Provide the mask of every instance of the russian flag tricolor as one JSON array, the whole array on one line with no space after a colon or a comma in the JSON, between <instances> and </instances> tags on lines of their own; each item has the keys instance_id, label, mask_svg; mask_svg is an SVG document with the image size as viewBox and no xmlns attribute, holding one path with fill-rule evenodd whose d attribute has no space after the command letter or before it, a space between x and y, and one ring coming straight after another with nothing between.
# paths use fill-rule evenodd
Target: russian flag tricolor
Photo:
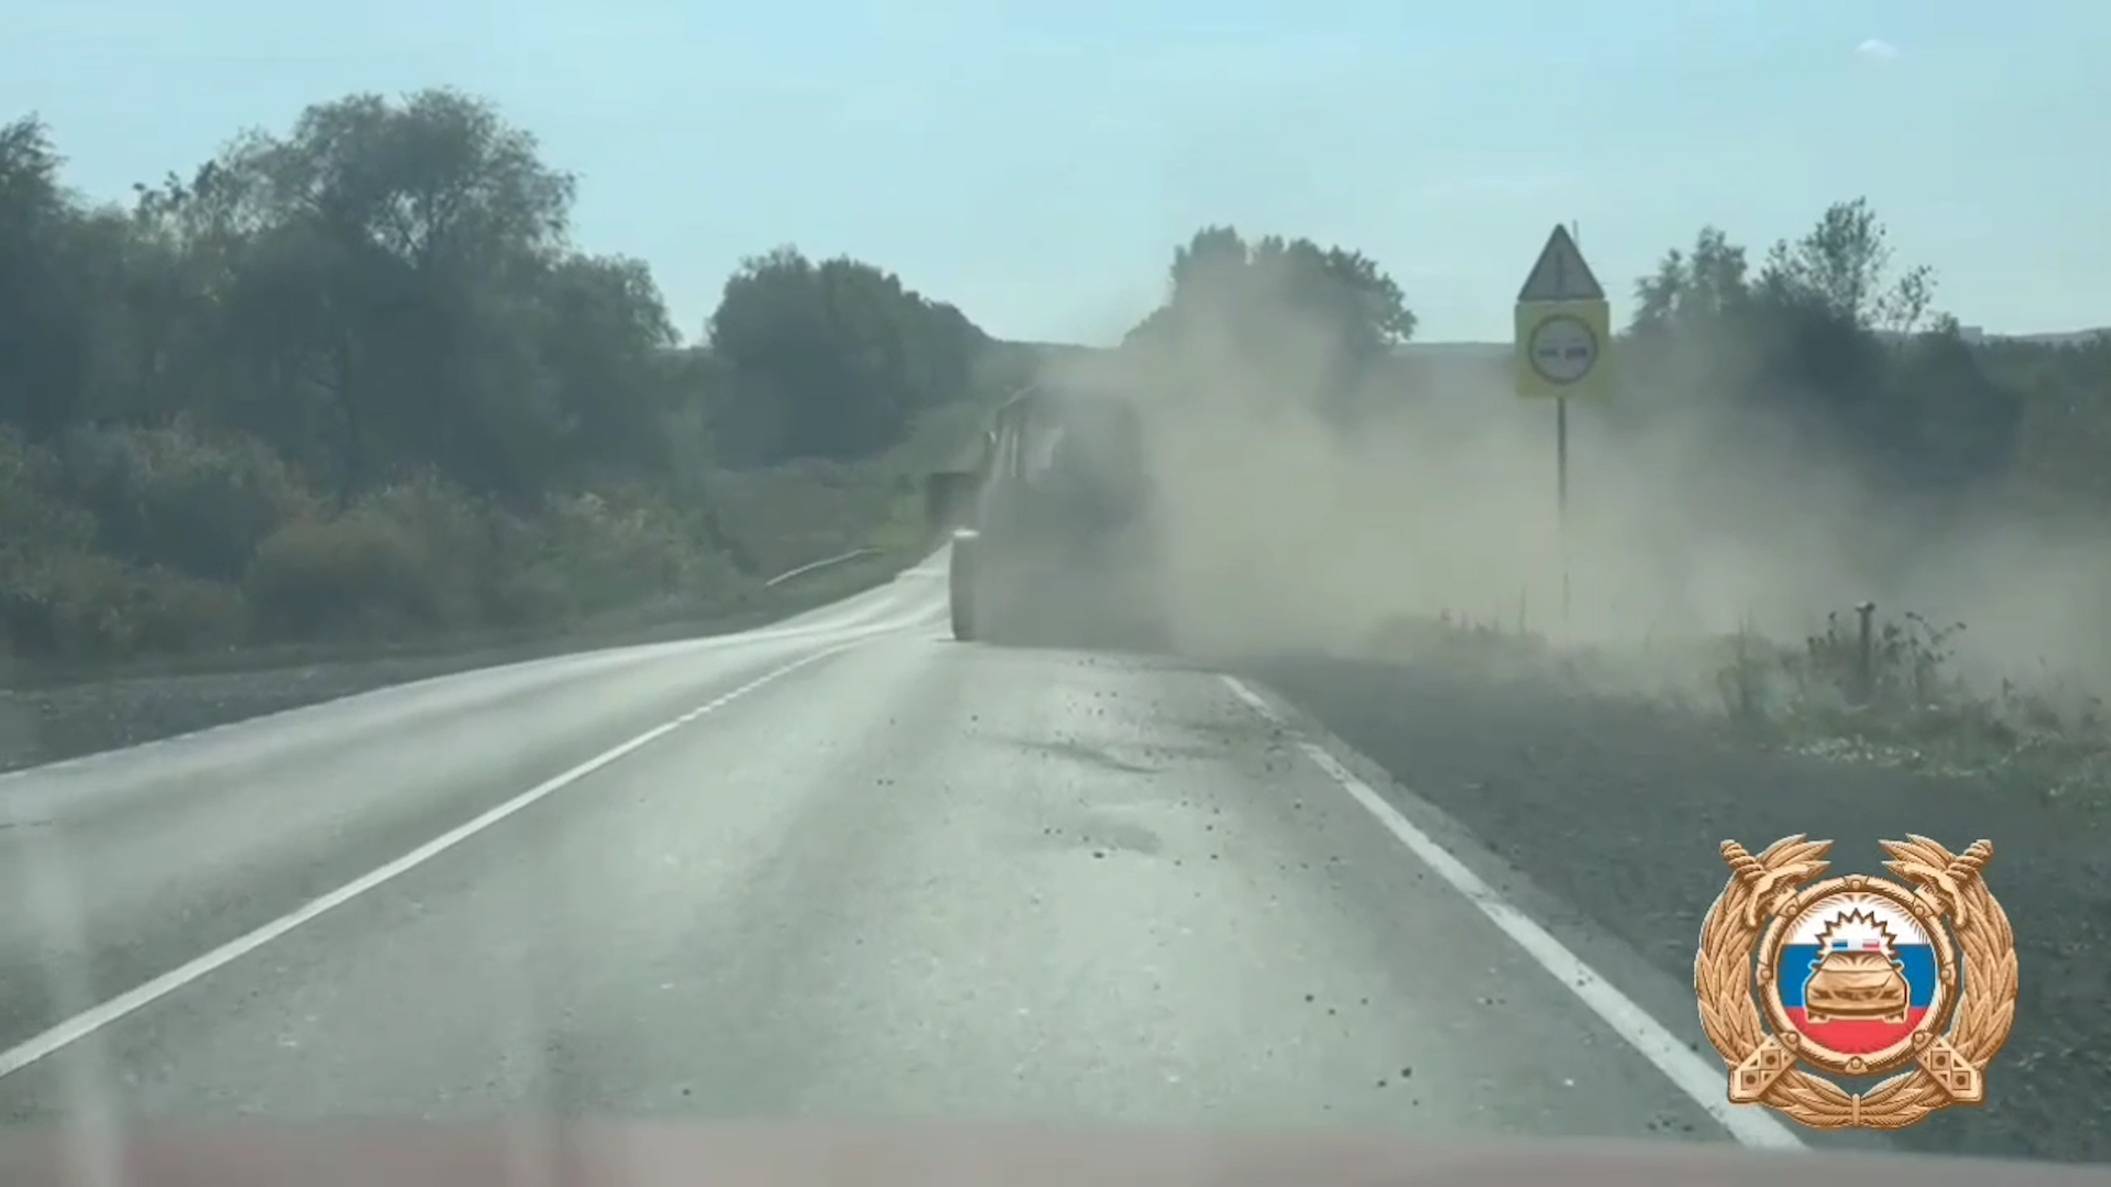
<instances>
[{"instance_id":1,"label":"russian flag tricolor","mask_svg":"<svg viewBox=\"0 0 2111 1187\"><path fill-rule=\"evenodd\" d=\"M1849 1055L1879 1052L1904 1040L1940 1000L1939 964L1928 936L1917 920L1885 897L1849 891L1817 901L1797 917L1777 957L1774 981L1790 1023L1810 1040L1827 1049Z\"/></svg>"}]
</instances>

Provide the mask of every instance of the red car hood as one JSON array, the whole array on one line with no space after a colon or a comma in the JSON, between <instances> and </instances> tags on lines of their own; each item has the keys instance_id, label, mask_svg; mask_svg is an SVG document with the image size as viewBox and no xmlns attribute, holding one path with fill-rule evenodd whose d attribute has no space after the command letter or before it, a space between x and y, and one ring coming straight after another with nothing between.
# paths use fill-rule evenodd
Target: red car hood
<instances>
[{"instance_id":1,"label":"red car hood","mask_svg":"<svg viewBox=\"0 0 2111 1187\"><path fill-rule=\"evenodd\" d=\"M1756 1153L1732 1147L1671 1143L1514 1142L1495 1145L1435 1144L1385 1137L1310 1133L1212 1134L937 1126L863 1127L785 1125L618 1125L567 1123L464 1129L393 1125L150 1131L99 1141L86 1131L0 1130L0 1182L12 1187L384 1187L637 1187L847 1184L913 1187L1039 1187L1056 1184L1148 1184L1163 1187L1404 1184L1428 1187L1671 1187L1777 1187L1791 1179L1874 1187L2083 1187L2107 1182L2104 1168L1902 1156Z\"/></svg>"}]
</instances>

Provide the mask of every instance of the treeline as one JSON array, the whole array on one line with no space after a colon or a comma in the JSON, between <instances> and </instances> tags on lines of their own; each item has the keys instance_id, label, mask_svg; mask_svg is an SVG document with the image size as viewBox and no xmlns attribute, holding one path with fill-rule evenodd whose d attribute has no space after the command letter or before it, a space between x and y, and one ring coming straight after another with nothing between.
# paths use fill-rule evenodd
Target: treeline
<instances>
[{"instance_id":1,"label":"treeline","mask_svg":"<svg viewBox=\"0 0 2111 1187\"><path fill-rule=\"evenodd\" d=\"M882 270L847 259L814 263L787 247L749 261L728 282L703 344L684 349L644 264L578 251L566 235L576 180L541 159L534 139L477 99L439 89L394 102L366 94L308 108L285 135L247 132L189 175L137 187L128 206L93 205L66 191L49 131L34 116L0 127L0 645L16 656L101 657L282 639L365 637L547 623L665 599L713 605L740 598L799 550L866 543L906 501L887 456L972 425L975 399L1018 382L1022 363L951 307L925 299Z\"/></svg>"},{"instance_id":2,"label":"treeline","mask_svg":"<svg viewBox=\"0 0 2111 1187\"><path fill-rule=\"evenodd\" d=\"M1694 431L1715 433L1724 450L1693 439L1688 454L1711 467L1758 425L1771 444L1785 437L1855 471L1873 493L1940 503L2027 493L2047 505L2111 508L2111 357L2111 335L2073 346L2010 340L1969 341L1953 317L1935 311L1936 277L1926 266L1897 267L1882 221L1865 200L1833 203L1801 237L1774 243L1756 263L1720 229L1705 226L1688 247L1668 250L1655 271L1634 284L1634 312L1615 353L1618 396L1605 409L1616 423L1639 426L1684 419ZM1394 349L1411 338L1417 322L1398 285L1375 261L1357 251L1275 236L1250 239L1231 227L1209 227L1173 251L1164 303L1130 331L1123 348L1174 388L1183 383L1250 389L1265 400L1294 401L1340 413L1353 430L1357 411L1383 410L1478 372L1472 367L1409 364Z\"/></svg>"},{"instance_id":3,"label":"treeline","mask_svg":"<svg viewBox=\"0 0 2111 1187\"><path fill-rule=\"evenodd\" d=\"M2083 518L2099 528L2111 515L2111 333L2098 333L2083 341L2056 343L1996 339L1975 351L1980 366L1999 384L2020 398L2024 411L2015 446L2015 494L2033 511Z\"/></svg>"},{"instance_id":4,"label":"treeline","mask_svg":"<svg viewBox=\"0 0 2111 1187\"><path fill-rule=\"evenodd\" d=\"M1357 251L1271 234L1250 241L1232 226L1203 228L1176 250L1167 275L1167 300L1126 334L1121 353L1144 382L1176 393L1208 389L1218 396L1247 396L1266 402L1293 402L1338 417L1353 416L1357 398L1387 371L1392 349L1411 339L1417 322L1396 282L1372 259Z\"/></svg>"},{"instance_id":5,"label":"treeline","mask_svg":"<svg viewBox=\"0 0 2111 1187\"><path fill-rule=\"evenodd\" d=\"M1658 490L1679 492L1650 511L1674 540L1773 531L1763 545L1870 537L1846 548L1877 566L1909 567L1923 545L1960 523L1982 528L2016 514L2102 519L2111 499L2111 335L2072 345L1969 338L1953 317L1937 311L1934 271L1896 262L1883 222L1864 199L1831 204L1805 232L1754 255L1711 226L1634 283L1633 315L1612 355L1616 396L1593 414L1626 437L1619 463L1641 468ZM1173 251L1164 303L1130 332L1120 353L1147 383L1173 395L1246 396L1249 410L1285 405L1322 410L1346 433L1416 432L1417 421L1391 415L1461 384L1507 390L1508 360L1402 353L1417 323L1400 288L1375 261L1355 250L1210 226Z\"/></svg>"},{"instance_id":6,"label":"treeline","mask_svg":"<svg viewBox=\"0 0 2111 1187\"><path fill-rule=\"evenodd\" d=\"M1865 200L1832 205L1804 236L1774 244L1756 270L1720 229L1703 228L1688 251L1672 250L1635 287L1636 307L1621 365L1622 386L1639 414L1658 414L1683 403L1715 412L1761 413L1818 449L1853 460L1878 487L1900 493L1963 492L2004 471L2012 460L2025 409L2020 394L1991 375L1950 316L1933 314L1934 275L1925 265L1895 271L1884 227Z\"/></svg>"},{"instance_id":7,"label":"treeline","mask_svg":"<svg viewBox=\"0 0 2111 1187\"><path fill-rule=\"evenodd\" d=\"M2111 335L2074 345L1968 338L1953 317L1936 311L1933 269L1896 266L1885 227L1865 199L1833 203L1801 237L1774 243L1756 263L1720 229L1707 227L1634 284L1634 312L1614 355L1618 396L1604 410L1616 425L1658 428L1678 422L1684 457L1704 472L1689 476L1703 488L1726 459L1757 451L1849 471L1871 497L1906 501L1939 515L1996 494L2052 508L2111 508L2111 361ZM1251 238L1230 227L1212 225L1173 250L1164 302L1128 332L1114 365L1126 379L1166 394L1250 394L1255 405L1290 404L1325 411L1346 431L1361 431L1368 413L1384 413L1459 381L1508 385L1498 366L1401 357L1417 323L1400 287L1376 261L1356 250L1274 235Z\"/></svg>"},{"instance_id":8,"label":"treeline","mask_svg":"<svg viewBox=\"0 0 2111 1187\"><path fill-rule=\"evenodd\" d=\"M909 541L915 471L943 463L976 434L989 401L1032 379L1042 352L993 341L962 313L868 264L778 248L741 265L695 345L684 346L643 263L579 251L567 234L576 180L542 160L534 139L477 99L440 89L393 102L365 94L309 108L284 134L246 133L188 175L138 187L125 206L87 203L61 185L62 157L34 116L0 127L0 647L13 656L95 658L279 640L374 638L564 622L628 607L737 605L774 571L875 540ZM1860 201L1833 205L1803 237L1774 245L1759 262L1711 227L1637 283L1610 416L1639 424L1692 416L1726 446L1690 451L1710 469L1762 423L1856 466L1876 489L1956 505L1994 488L2060 509L2111 509L2111 341L2075 347L1967 342L1953 320L1933 313L1933 273L1894 267L1881 223ZM1208 226L1173 252L1165 300L1111 356L1117 372L1171 392L1231 390L1318 407L1348 428L1446 373L1402 367L1397 350L1417 325L1401 289L1374 260L1352 249Z\"/></svg>"}]
</instances>

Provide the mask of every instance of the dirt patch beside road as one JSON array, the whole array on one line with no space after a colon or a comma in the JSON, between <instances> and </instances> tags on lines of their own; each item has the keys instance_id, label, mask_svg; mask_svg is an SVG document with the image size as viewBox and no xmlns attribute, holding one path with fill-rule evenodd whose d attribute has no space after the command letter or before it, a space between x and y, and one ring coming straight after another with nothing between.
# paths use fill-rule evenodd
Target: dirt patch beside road
<instances>
[{"instance_id":1,"label":"dirt patch beside road","mask_svg":"<svg viewBox=\"0 0 2111 1187\"><path fill-rule=\"evenodd\" d=\"M1794 832L1835 840L1834 869L1883 873L1877 841L1924 833L1956 849L1984 836L1997 847L1988 881L2010 915L2019 947L2021 993L2014 1031L1989 1077L1991 1100L1983 1110L1953 1110L1899 1135L1901 1144L1918 1150L2111 1162L2111 852L2104 804L1980 778L1946 778L1766 751L1704 720L1642 704L1424 668L1329 660L1282 660L1246 666L1404 784L1451 814L1486 843L1669 973L1689 982L1702 917L1728 877L1716 849L1728 837L1755 849Z\"/></svg>"}]
</instances>

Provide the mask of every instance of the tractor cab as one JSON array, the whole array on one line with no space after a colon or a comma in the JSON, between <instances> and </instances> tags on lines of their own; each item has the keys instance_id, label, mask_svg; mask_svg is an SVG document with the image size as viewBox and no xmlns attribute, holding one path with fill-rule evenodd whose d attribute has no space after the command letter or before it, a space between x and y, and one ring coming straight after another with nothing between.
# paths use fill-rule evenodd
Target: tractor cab
<instances>
[{"instance_id":1,"label":"tractor cab","mask_svg":"<svg viewBox=\"0 0 2111 1187\"><path fill-rule=\"evenodd\" d=\"M1133 401L1118 394L1032 388L1010 399L997 411L975 471L933 476L933 510L959 526L953 534L951 587L955 633L959 638L1027 638L1080 643L1105 632L1098 629L1136 609L1136 583L1155 554L1147 536L1151 494L1143 419Z\"/></svg>"}]
</instances>

